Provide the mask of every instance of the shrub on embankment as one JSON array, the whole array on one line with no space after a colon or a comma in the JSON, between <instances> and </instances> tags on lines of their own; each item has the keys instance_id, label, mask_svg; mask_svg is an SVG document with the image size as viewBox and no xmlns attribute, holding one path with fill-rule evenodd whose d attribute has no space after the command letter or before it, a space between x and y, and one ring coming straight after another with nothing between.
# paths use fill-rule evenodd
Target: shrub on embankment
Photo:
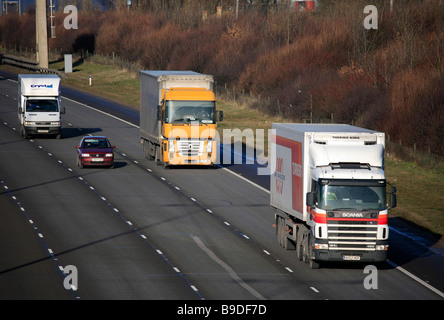
<instances>
[{"instance_id":1,"label":"shrub on embankment","mask_svg":"<svg viewBox=\"0 0 444 320\"><path fill-rule=\"evenodd\" d=\"M216 15L217 1L184 1L174 7L167 2L132 1L138 6L136 11L124 8L102 11L80 10L77 30L68 30L63 27L64 12L56 13L56 38L49 41L50 48L61 54L74 51L117 56L148 69L189 69L214 75L217 84L227 84L236 90L259 98L250 106L271 114L279 114L293 121L308 119L318 122L346 122L386 132L392 140L424 150L431 149L433 154L444 155L444 5L442 1L396 1L392 11L389 7L389 1L373 1L378 10L378 30L368 30L363 27L365 1L321 1L317 12L298 12L282 2L278 5L248 6L242 1L237 20L235 13L235 1L225 1L221 18ZM35 44L35 21L31 11L21 17L10 15L0 17L0 44L5 48L33 48ZM206 20L201 19L204 9L208 12Z\"/></svg>"}]
</instances>

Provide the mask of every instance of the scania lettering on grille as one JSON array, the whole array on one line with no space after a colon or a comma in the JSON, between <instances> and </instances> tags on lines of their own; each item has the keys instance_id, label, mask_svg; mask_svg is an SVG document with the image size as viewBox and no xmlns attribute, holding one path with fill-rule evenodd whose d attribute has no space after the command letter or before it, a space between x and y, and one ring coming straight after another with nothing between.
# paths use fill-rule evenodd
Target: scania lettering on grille
<instances>
[{"instance_id":1,"label":"scania lettering on grille","mask_svg":"<svg viewBox=\"0 0 444 320\"><path fill-rule=\"evenodd\" d=\"M342 217L347 218L364 218L363 213L342 213Z\"/></svg>"}]
</instances>

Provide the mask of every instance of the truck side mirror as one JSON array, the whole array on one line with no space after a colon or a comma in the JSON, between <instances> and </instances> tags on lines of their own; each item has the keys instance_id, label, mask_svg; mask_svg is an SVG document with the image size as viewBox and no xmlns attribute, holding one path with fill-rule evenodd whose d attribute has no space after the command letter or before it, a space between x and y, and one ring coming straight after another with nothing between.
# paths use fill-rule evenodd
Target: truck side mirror
<instances>
[{"instance_id":1,"label":"truck side mirror","mask_svg":"<svg viewBox=\"0 0 444 320\"><path fill-rule=\"evenodd\" d=\"M223 121L223 111L219 110L221 111L218 111L218 120L219 122Z\"/></svg>"},{"instance_id":2,"label":"truck side mirror","mask_svg":"<svg viewBox=\"0 0 444 320\"><path fill-rule=\"evenodd\" d=\"M157 108L157 120L160 121L161 119L161 105L158 105Z\"/></svg>"},{"instance_id":3,"label":"truck side mirror","mask_svg":"<svg viewBox=\"0 0 444 320\"><path fill-rule=\"evenodd\" d=\"M396 192L396 187L392 186L391 188L390 195L390 208L392 208L396 207L397 203Z\"/></svg>"},{"instance_id":4,"label":"truck side mirror","mask_svg":"<svg viewBox=\"0 0 444 320\"><path fill-rule=\"evenodd\" d=\"M19 107L19 111L18 109L19 114L23 114L24 113L22 107Z\"/></svg>"},{"instance_id":5,"label":"truck side mirror","mask_svg":"<svg viewBox=\"0 0 444 320\"><path fill-rule=\"evenodd\" d=\"M61 114L65 114L66 111L64 106L63 108L62 106L61 110Z\"/></svg>"},{"instance_id":6,"label":"truck side mirror","mask_svg":"<svg viewBox=\"0 0 444 320\"><path fill-rule=\"evenodd\" d=\"M390 198L390 202L391 208L392 208L396 207L397 203L396 194L391 194Z\"/></svg>"},{"instance_id":7,"label":"truck side mirror","mask_svg":"<svg viewBox=\"0 0 444 320\"><path fill-rule=\"evenodd\" d=\"M316 193L314 192L307 192L306 197L306 205L312 207L315 201Z\"/></svg>"}]
</instances>

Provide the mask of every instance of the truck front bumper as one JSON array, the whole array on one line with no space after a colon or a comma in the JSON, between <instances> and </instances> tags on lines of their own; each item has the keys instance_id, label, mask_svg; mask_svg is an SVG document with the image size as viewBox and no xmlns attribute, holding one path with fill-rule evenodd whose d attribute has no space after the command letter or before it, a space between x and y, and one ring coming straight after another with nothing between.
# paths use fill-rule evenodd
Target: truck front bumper
<instances>
[{"instance_id":1,"label":"truck front bumper","mask_svg":"<svg viewBox=\"0 0 444 320\"><path fill-rule=\"evenodd\" d=\"M169 158L169 165L212 165L213 163L211 159L204 159L196 157L184 158L172 157L174 158Z\"/></svg>"},{"instance_id":2,"label":"truck front bumper","mask_svg":"<svg viewBox=\"0 0 444 320\"><path fill-rule=\"evenodd\" d=\"M33 135L41 135L39 134L48 135L56 135L60 134L61 130L61 127L59 126L25 126L24 128L28 134Z\"/></svg>"},{"instance_id":3,"label":"truck front bumper","mask_svg":"<svg viewBox=\"0 0 444 320\"><path fill-rule=\"evenodd\" d=\"M314 260L319 261L333 261L331 262L339 261L362 262L372 262L376 263L381 262L385 262L387 259L387 250L363 251L350 252L346 251L336 250L313 250Z\"/></svg>"}]
</instances>

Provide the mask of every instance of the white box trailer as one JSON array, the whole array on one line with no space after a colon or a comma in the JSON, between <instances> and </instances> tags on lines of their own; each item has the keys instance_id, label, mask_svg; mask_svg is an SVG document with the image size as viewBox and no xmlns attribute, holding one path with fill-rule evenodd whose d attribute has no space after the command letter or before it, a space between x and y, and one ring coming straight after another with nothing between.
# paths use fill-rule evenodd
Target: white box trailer
<instances>
[{"instance_id":1,"label":"white box trailer","mask_svg":"<svg viewBox=\"0 0 444 320\"><path fill-rule=\"evenodd\" d=\"M272 158L274 170L270 179L270 204L276 211L276 225L278 241L286 249L296 249L299 258L310 262L312 267L319 267L320 261L367 261L376 262L385 261L387 257L388 239L387 213L389 208L386 202L386 181L384 171L384 153L385 137L383 133L348 125L336 124L271 124L275 132L272 142L276 151ZM393 187L391 201L392 208L396 203L395 190Z\"/></svg>"},{"instance_id":2,"label":"white box trailer","mask_svg":"<svg viewBox=\"0 0 444 320\"><path fill-rule=\"evenodd\" d=\"M37 134L40 135L53 135L59 139L61 136L61 116L65 111L61 104L61 94L60 79L57 75L49 74L44 75L38 74L18 74L18 118L20 125L20 134L26 139L31 135Z\"/></svg>"}]
</instances>

